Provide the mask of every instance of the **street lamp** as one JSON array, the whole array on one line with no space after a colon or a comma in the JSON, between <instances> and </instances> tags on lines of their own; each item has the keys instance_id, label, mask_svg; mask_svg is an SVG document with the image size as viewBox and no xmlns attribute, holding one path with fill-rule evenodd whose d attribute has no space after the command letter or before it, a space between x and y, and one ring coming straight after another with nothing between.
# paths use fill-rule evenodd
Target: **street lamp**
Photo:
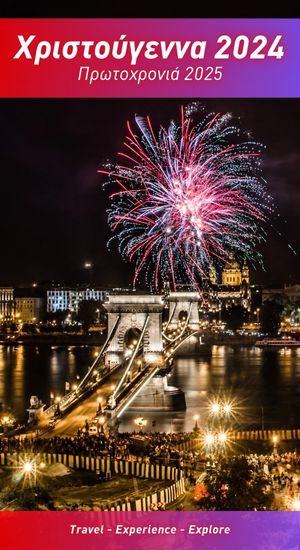
<instances>
[{"instance_id":1,"label":"street lamp","mask_svg":"<svg viewBox=\"0 0 300 550\"><path fill-rule=\"evenodd\" d=\"M33 478L33 484L35 487L36 483L37 465L35 460L27 460L23 463L22 467L23 475L24 473L25 482L27 481L30 483Z\"/></svg>"},{"instance_id":2,"label":"street lamp","mask_svg":"<svg viewBox=\"0 0 300 550\"><path fill-rule=\"evenodd\" d=\"M93 263L90 261L85 261L83 265L84 269L89 272L89 283L92 284L92 279L93 267Z\"/></svg>"},{"instance_id":3,"label":"street lamp","mask_svg":"<svg viewBox=\"0 0 300 550\"><path fill-rule=\"evenodd\" d=\"M260 321L259 318L260 308L257 308L256 311L257 319L257 323L258 325Z\"/></svg>"},{"instance_id":4,"label":"street lamp","mask_svg":"<svg viewBox=\"0 0 300 550\"><path fill-rule=\"evenodd\" d=\"M278 436L277 435L273 435L272 437L273 447L273 452L276 453L277 451Z\"/></svg>"},{"instance_id":5,"label":"street lamp","mask_svg":"<svg viewBox=\"0 0 300 550\"><path fill-rule=\"evenodd\" d=\"M215 402L211 404L211 411L213 414L217 414L220 413L221 409L221 407L219 403Z\"/></svg>"},{"instance_id":6,"label":"street lamp","mask_svg":"<svg viewBox=\"0 0 300 550\"><path fill-rule=\"evenodd\" d=\"M98 407L97 414L102 414L102 398L100 397L97 398Z\"/></svg>"},{"instance_id":7,"label":"street lamp","mask_svg":"<svg viewBox=\"0 0 300 550\"><path fill-rule=\"evenodd\" d=\"M224 444L227 440L227 434L224 432L222 432L218 434L218 439L220 443Z\"/></svg>"},{"instance_id":8,"label":"street lamp","mask_svg":"<svg viewBox=\"0 0 300 550\"><path fill-rule=\"evenodd\" d=\"M211 446L214 442L214 435L209 433L210 434L206 434L205 439L204 438L205 443L207 446Z\"/></svg>"},{"instance_id":9,"label":"street lamp","mask_svg":"<svg viewBox=\"0 0 300 550\"><path fill-rule=\"evenodd\" d=\"M59 396L57 396L55 400L56 404L56 414L59 415L61 413L60 408L61 397Z\"/></svg>"},{"instance_id":10,"label":"street lamp","mask_svg":"<svg viewBox=\"0 0 300 550\"><path fill-rule=\"evenodd\" d=\"M105 418L106 417L102 416L99 418L100 428L100 432L103 433L104 433L104 428Z\"/></svg>"},{"instance_id":11,"label":"street lamp","mask_svg":"<svg viewBox=\"0 0 300 550\"><path fill-rule=\"evenodd\" d=\"M228 403L226 403L225 405L224 403L223 410L225 414L229 414L231 412L232 408L230 404Z\"/></svg>"}]
</instances>

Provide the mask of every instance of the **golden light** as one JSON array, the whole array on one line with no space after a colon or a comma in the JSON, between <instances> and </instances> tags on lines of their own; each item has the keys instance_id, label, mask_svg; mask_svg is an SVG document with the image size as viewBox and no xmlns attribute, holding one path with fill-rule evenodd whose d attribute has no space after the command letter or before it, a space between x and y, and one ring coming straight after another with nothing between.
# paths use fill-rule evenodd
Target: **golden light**
<instances>
[{"instance_id":1,"label":"golden light","mask_svg":"<svg viewBox=\"0 0 300 550\"><path fill-rule=\"evenodd\" d=\"M194 418L195 421L198 421L199 419L199 415L197 414L195 414L193 418Z\"/></svg>"},{"instance_id":2,"label":"golden light","mask_svg":"<svg viewBox=\"0 0 300 550\"><path fill-rule=\"evenodd\" d=\"M111 390L114 391L116 387L114 384L112 385L111 386Z\"/></svg>"},{"instance_id":3,"label":"golden light","mask_svg":"<svg viewBox=\"0 0 300 550\"><path fill-rule=\"evenodd\" d=\"M218 439L220 443L225 443L227 440L227 434L224 432L223 432L218 435Z\"/></svg>"},{"instance_id":4,"label":"golden light","mask_svg":"<svg viewBox=\"0 0 300 550\"><path fill-rule=\"evenodd\" d=\"M103 426L105 422L105 417L103 416L102 415L99 419L99 423Z\"/></svg>"},{"instance_id":5,"label":"golden light","mask_svg":"<svg viewBox=\"0 0 300 550\"><path fill-rule=\"evenodd\" d=\"M213 434L208 434L206 435L204 440L206 445L210 445L214 443L214 438Z\"/></svg>"},{"instance_id":6,"label":"golden light","mask_svg":"<svg viewBox=\"0 0 300 550\"><path fill-rule=\"evenodd\" d=\"M76 385L78 384L73 384L72 386L72 390L76 390L78 386Z\"/></svg>"},{"instance_id":7,"label":"golden light","mask_svg":"<svg viewBox=\"0 0 300 550\"><path fill-rule=\"evenodd\" d=\"M23 469L24 473L31 473L33 470L34 466L33 462L30 462L28 461L23 464Z\"/></svg>"},{"instance_id":8,"label":"golden light","mask_svg":"<svg viewBox=\"0 0 300 550\"><path fill-rule=\"evenodd\" d=\"M57 396L55 400L57 402L55 403L60 403L61 401L61 397L59 396Z\"/></svg>"},{"instance_id":9,"label":"golden light","mask_svg":"<svg viewBox=\"0 0 300 550\"><path fill-rule=\"evenodd\" d=\"M278 436L277 435L273 435L272 438L273 444L275 445L278 441Z\"/></svg>"},{"instance_id":10,"label":"golden light","mask_svg":"<svg viewBox=\"0 0 300 550\"><path fill-rule=\"evenodd\" d=\"M96 352L95 351L93 355L95 358L99 355L97 351Z\"/></svg>"},{"instance_id":11,"label":"golden light","mask_svg":"<svg viewBox=\"0 0 300 550\"><path fill-rule=\"evenodd\" d=\"M211 412L214 414L216 414L220 412L221 408L220 404L216 402L211 404Z\"/></svg>"},{"instance_id":12,"label":"golden light","mask_svg":"<svg viewBox=\"0 0 300 550\"><path fill-rule=\"evenodd\" d=\"M134 423L141 428L142 426L146 426L147 424L147 420L142 417L140 417L135 419L134 418Z\"/></svg>"},{"instance_id":13,"label":"golden light","mask_svg":"<svg viewBox=\"0 0 300 550\"><path fill-rule=\"evenodd\" d=\"M133 341L133 345L136 346L138 342L136 339L134 340Z\"/></svg>"},{"instance_id":14,"label":"golden light","mask_svg":"<svg viewBox=\"0 0 300 550\"><path fill-rule=\"evenodd\" d=\"M102 397L98 397L97 400L98 403L100 404L102 401Z\"/></svg>"},{"instance_id":15,"label":"golden light","mask_svg":"<svg viewBox=\"0 0 300 550\"><path fill-rule=\"evenodd\" d=\"M229 414L231 412L232 408L231 404L230 403L226 403L225 405L224 403L223 411L224 409L224 413Z\"/></svg>"},{"instance_id":16,"label":"golden light","mask_svg":"<svg viewBox=\"0 0 300 550\"><path fill-rule=\"evenodd\" d=\"M298 498L297 498L292 501L292 506L293 510L300 511L300 499Z\"/></svg>"},{"instance_id":17,"label":"golden light","mask_svg":"<svg viewBox=\"0 0 300 550\"><path fill-rule=\"evenodd\" d=\"M44 462L41 462L39 465L40 468L43 469L47 466L46 465Z\"/></svg>"}]
</instances>

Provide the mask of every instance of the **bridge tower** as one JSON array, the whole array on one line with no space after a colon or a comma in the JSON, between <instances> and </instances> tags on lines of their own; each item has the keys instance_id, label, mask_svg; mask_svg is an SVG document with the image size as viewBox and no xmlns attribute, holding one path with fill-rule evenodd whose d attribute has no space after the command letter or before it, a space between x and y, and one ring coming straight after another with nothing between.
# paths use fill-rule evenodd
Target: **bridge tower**
<instances>
[{"instance_id":1,"label":"bridge tower","mask_svg":"<svg viewBox=\"0 0 300 550\"><path fill-rule=\"evenodd\" d=\"M163 298L159 295L145 294L134 292L126 292L128 293L112 294L109 295L109 301L104 305L108 313L108 335L117 322L117 327L107 349L105 356L105 360L106 364L115 365L121 362L122 357L130 351L130 346L137 342L142 335L143 356L146 363L161 364L162 360L163 345L162 340L162 313L164 306Z\"/></svg>"},{"instance_id":2,"label":"bridge tower","mask_svg":"<svg viewBox=\"0 0 300 550\"><path fill-rule=\"evenodd\" d=\"M189 316L188 323L191 329L196 330L199 328L199 305L200 297L198 292L194 291L190 291L185 291L172 292L168 295L169 309L169 329L176 328L179 320L185 319Z\"/></svg>"}]
</instances>

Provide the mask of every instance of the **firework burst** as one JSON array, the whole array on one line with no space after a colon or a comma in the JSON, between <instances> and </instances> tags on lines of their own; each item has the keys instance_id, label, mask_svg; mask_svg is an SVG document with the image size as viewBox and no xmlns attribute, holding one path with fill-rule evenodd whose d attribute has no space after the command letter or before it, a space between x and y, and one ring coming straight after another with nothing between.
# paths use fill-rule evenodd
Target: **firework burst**
<instances>
[{"instance_id":1,"label":"firework burst","mask_svg":"<svg viewBox=\"0 0 300 550\"><path fill-rule=\"evenodd\" d=\"M158 289L162 282L169 281L174 290L178 284L187 283L199 288L207 277L210 267L220 268L232 253L238 258L253 261L258 259L257 244L265 238L264 226L272 207L272 202L267 194L260 167L263 145L245 138L245 134L233 123L229 114L202 114L200 122L194 123L192 118L199 115L199 107L192 103L186 110L182 109L180 123L171 122L168 128L161 127L159 133L155 135L149 118L135 117L137 132L128 124L128 134L124 142L125 150L119 153L124 162L113 166L108 164L102 172L108 176L108 182L117 184L117 190L111 194L108 221L123 257L135 264L134 286L140 277L153 288Z\"/></svg>"}]
</instances>

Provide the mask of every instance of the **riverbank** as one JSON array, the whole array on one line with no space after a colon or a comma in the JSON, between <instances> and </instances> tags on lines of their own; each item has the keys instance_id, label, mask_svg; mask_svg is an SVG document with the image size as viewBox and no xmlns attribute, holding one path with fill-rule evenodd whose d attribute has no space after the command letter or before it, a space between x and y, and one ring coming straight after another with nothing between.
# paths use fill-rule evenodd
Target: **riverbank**
<instances>
[{"instance_id":1,"label":"riverbank","mask_svg":"<svg viewBox=\"0 0 300 550\"><path fill-rule=\"evenodd\" d=\"M0 344L9 346L22 345L37 345L44 344L52 346L79 346L83 345L92 346L101 346L105 340L105 335L100 333L94 334L56 333L48 333L44 334L22 334L15 337L12 335L0 335Z\"/></svg>"},{"instance_id":2,"label":"riverbank","mask_svg":"<svg viewBox=\"0 0 300 550\"><path fill-rule=\"evenodd\" d=\"M23 334L18 335L0 334L0 344L9 346L22 345L37 345L42 344L64 346L75 345L73 346L89 345L94 346L103 344L107 334L94 333L90 334L64 333L55 333ZM257 340L257 337L251 336L243 336L235 335L235 336L211 334L206 334L201 337L202 343L188 342L181 347L178 354L183 355L187 354L198 355L200 351L205 351L205 348L209 349L213 345L238 347L245 346L253 346Z\"/></svg>"}]
</instances>

